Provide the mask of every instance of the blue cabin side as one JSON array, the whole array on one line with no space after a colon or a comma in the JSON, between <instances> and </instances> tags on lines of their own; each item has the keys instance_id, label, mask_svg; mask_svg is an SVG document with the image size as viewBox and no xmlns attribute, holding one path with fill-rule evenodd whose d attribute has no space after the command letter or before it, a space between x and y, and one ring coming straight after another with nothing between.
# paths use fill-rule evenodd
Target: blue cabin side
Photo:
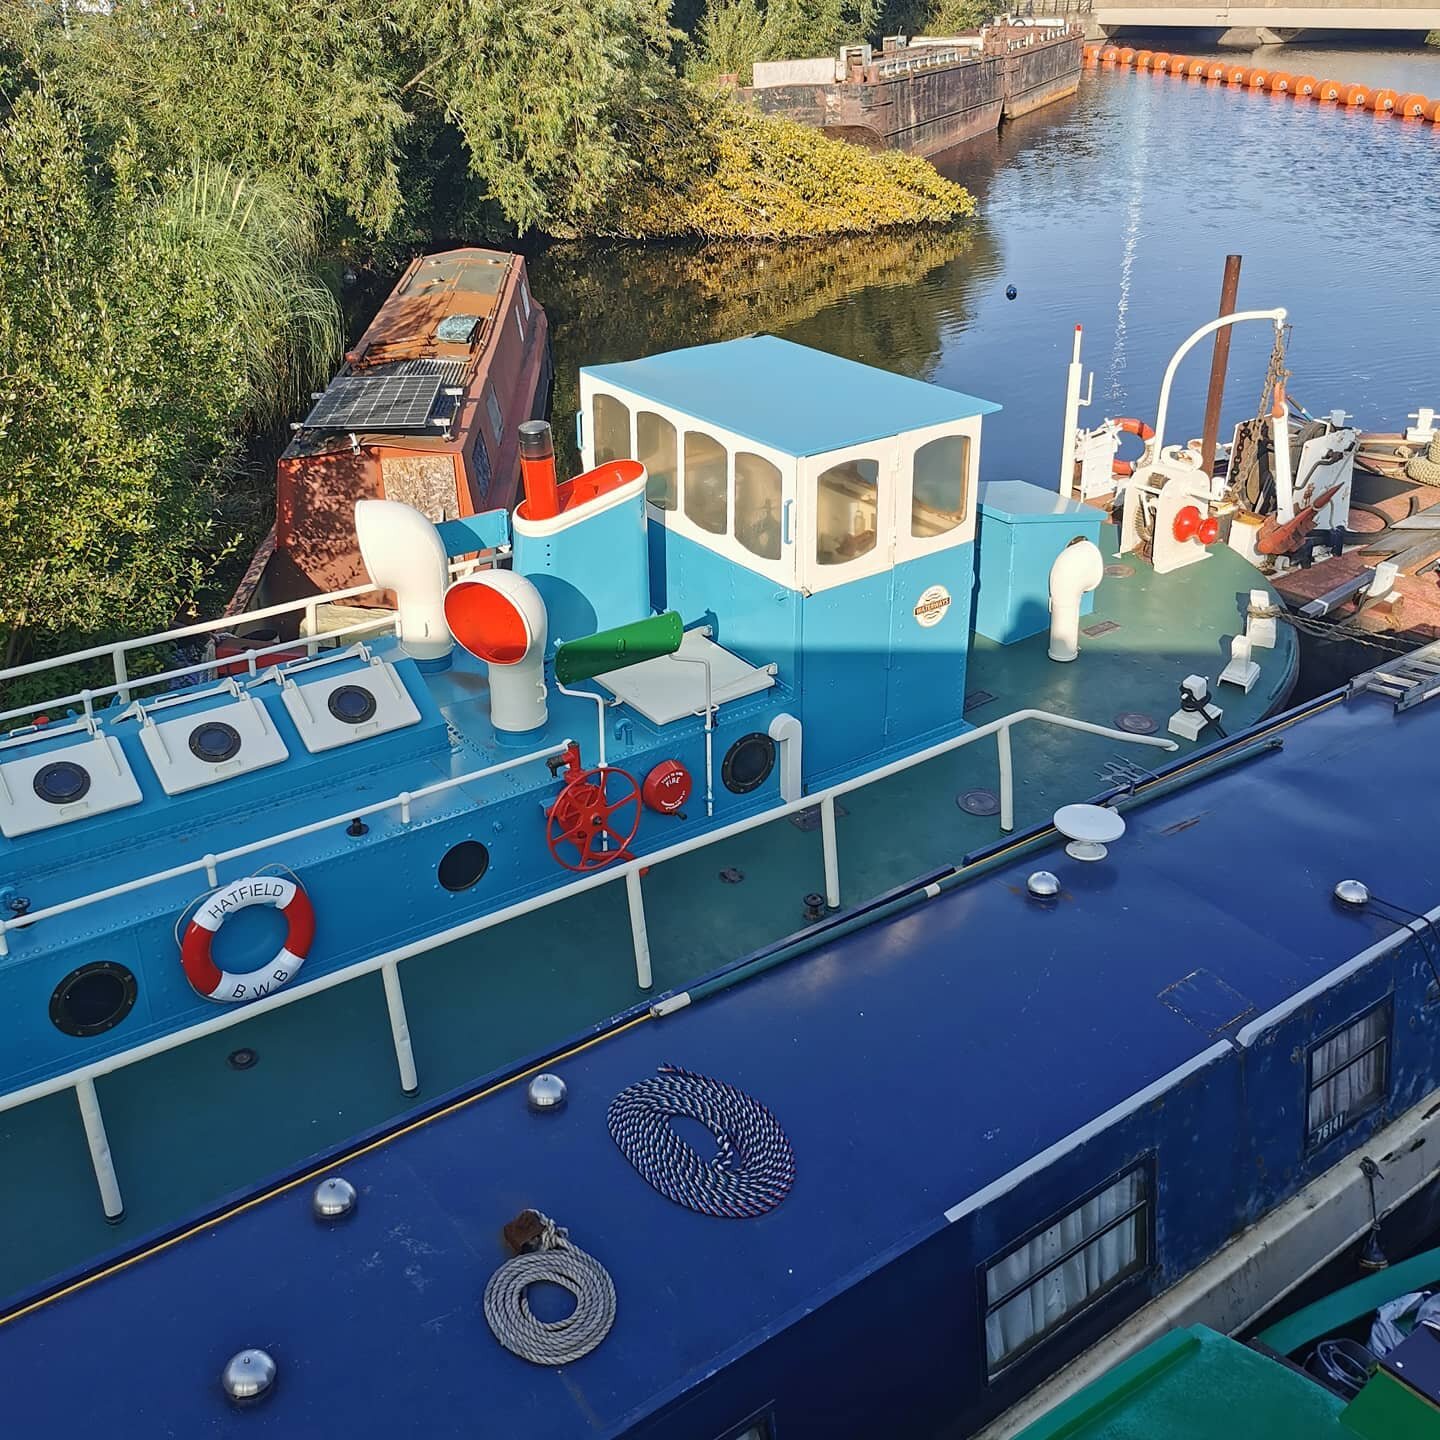
<instances>
[{"instance_id":1,"label":"blue cabin side","mask_svg":"<svg viewBox=\"0 0 1440 1440\"><path fill-rule=\"evenodd\" d=\"M587 467L631 457L647 467L652 605L679 611L687 622L712 616L718 641L755 664L776 663L780 680L800 694L807 784L832 782L963 728L965 674L973 601L981 420L997 407L989 402L768 337L755 337L583 370L578 434Z\"/></svg>"}]
</instances>

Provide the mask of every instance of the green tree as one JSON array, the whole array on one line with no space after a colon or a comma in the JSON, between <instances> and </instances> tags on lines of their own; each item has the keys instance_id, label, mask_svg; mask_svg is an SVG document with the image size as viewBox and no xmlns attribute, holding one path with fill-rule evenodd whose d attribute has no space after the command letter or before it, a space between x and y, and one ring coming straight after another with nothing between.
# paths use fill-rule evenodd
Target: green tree
<instances>
[{"instance_id":1,"label":"green tree","mask_svg":"<svg viewBox=\"0 0 1440 1440\"><path fill-rule=\"evenodd\" d=\"M203 164L151 178L132 139L121 138L100 162L86 151L79 117L42 93L19 95L0 133L0 548L0 651L7 663L137 629L163 628L192 602L214 558L237 540L222 523L239 438L251 416L275 411L332 363L340 339L336 304L305 268L314 243L313 215L301 200L281 187L239 179L221 167Z\"/></svg>"}]
</instances>

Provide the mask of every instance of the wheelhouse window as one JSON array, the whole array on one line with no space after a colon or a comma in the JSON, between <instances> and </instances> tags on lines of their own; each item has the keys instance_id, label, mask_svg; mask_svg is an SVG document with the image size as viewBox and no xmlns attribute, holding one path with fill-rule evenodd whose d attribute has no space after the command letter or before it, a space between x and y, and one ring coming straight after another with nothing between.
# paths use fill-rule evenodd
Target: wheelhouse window
<instances>
[{"instance_id":1,"label":"wheelhouse window","mask_svg":"<svg viewBox=\"0 0 1440 1440\"><path fill-rule=\"evenodd\" d=\"M1307 1144L1310 1149L1321 1145L1382 1102L1388 1087L1389 1038L1391 1025L1391 1006L1388 999L1314 1045L1309 1054L1307 1117Z\"/></svg>"},{"instance_id":2,"label":"wheelhouse window","mask_svg":"<svg viewBox=\"0 0 1440 1440\"><path fill-rule=\"evenodd\" d=\"M853 458L826 470L817 478L816 560L821 565L844 564L870 552L877 544L879 463L873 459Z\"/></svg>"},{"instance_id":3,"label":"wheelhouse window","mask_svg":"<svg viewBox=\"0 0 1440 1440\"><path fill-rule=\"evenodd\" d=\"M701 529L714 534L725 534L728 528L728 456L724 445L705 432L686 430L684 440L684 483L683 502L686 516Z\"/></svg>"},{"instance_id":4,"label":"wheelhouse window","mask_svg":"<svg viewBox=\"0 0 1440 1440\"><path fill-rule=\"evenodd\" d=\"M779 468L762 457L751 452L739 451L735 457L735 507L734 530L736 540L748 551L761 559L779 560L782 549L781 508L782 478Z\"/></svg>"},{"instance_id":5,"label":"wheelhouse window","mask_svg":"<svg viewBox=\"0 0 1440 1440\"><path fill-rule=\"evenodd\" d=\"M635 458L647 468L647 499L651 504L664 511L672 511L676 508L677 488L677 434L675 426L660 415L640 409L636 416L637 453Z\"/></svg>"},{"instance_id":6,"label":"wheelhouse window","mask_svg":"<svg viewBox=\"0 0 1440 1440\"><path fill-rule=\"evenodd\" d=\"M597 393L592 400L592 419L594 439L594 462L597 466L611 461L630 457L630 411L624 403L612 395Z\"/></svg>"},{"instance_id":7,"label":"wheelhouse window","mask_svg":"<svg viewBox=\"0 0 1440 1440\"><path fill-rule=\"evenodd\" d=\"M917 448L913 459L911 533L913 538L933 538L955 529L965 518L967 507L967 483L970 455L969 436L951 435L937 438Z\"/></svg>"},{"instance_id":8,"label":"wheelhouse window","mask_svg":"<svg viewBox=\"0 0 1440 1440\"><path fill-rule=\"evenodd\" d=\"M497 443L501 441L503 434L503 418L501 408L496 394L493 385L488 385L485 392L485 400L489 419L493 435Z\"/></svg>"},{"instance_id":9,"label":"wheelhouse window","mask_svg":"<svg viewBox=\"0 0 1440 1440\"><path fill-rule=\"evenodd\" d=\"M523 304L525 316L528 320L531 312L531 300L528 287L522 277L520 284L520 292Z\"/></svg>"},{"instance_id":10,"label":"wheelhouse window","mask_svg":"<svg viewBox=\"0 0 1440 1440\"><path fill-rule=\"evenodd\" d=\"M514 312L519 337L523 345L526 337L525 332L524 320L519 309Z\"/></svg>"},{"instance_id":11,"label":"wheelhouse window","mask_svg":"<svg viewBox=\"0 0 1440 1440\"><path fill-rule=\"evenodd\" d=\"M1148 1166L1141 1165L1107 1184L1103 1189L986 1268L985 1325L987 1374L990 1380L1083 1311L1148 1266L1150 1258L1150 1179Z\"/></svg>"}]
</instances>

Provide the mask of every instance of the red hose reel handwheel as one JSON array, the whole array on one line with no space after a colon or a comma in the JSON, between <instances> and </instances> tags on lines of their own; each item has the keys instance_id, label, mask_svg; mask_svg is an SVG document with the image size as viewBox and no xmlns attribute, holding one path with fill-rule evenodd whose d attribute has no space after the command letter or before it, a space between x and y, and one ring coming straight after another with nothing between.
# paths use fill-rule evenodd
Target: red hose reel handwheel
<instances>
[{"instance_id":1,"label":"red hose reel handwheel","mask_svg":"<svg viewBox=\"0 0 1440 1440\"><path fill-rule=\"evenodd\" d=\"M598 869L616 861L631 858L627 849L638 831L641 815L641 789L633 775L609 764L589 769L582 768L578 747L572 744L565 753L564 787L547 813L546 843L554 860L566 869L583 872Z\"/></svg>"},{"instance_id":2,"label":"red hose reel handwheel","mask_svg":"<svg viewBox=\"0 0 1440 1440\"><path fill-rule=\"evenodd\" d=\"M1199 507L1188 505L1178 510L1175 514L1173 522L1173 534L1176 541L1183 543L1193 538L1198 539L1202 545L1208 546L1216 542L1219 535L1219 521L1214 517L1202 517Z\"/></svg>"}]
</instances>

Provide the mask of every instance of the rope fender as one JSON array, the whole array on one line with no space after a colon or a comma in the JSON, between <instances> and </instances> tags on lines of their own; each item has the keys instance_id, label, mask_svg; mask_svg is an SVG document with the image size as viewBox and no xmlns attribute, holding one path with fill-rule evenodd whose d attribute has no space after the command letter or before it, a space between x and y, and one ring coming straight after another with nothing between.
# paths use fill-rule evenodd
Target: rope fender
<instances>
[{"instance_id":1,"label":"rope fender","mask_svg":"<svg viewBox=\"0 0 1440 1440\"><path fill-rule=\"evenodd\" d=\"M1440 435L1436 435L1430 442L1425 457L1417 456L1409 461L1405 470L1406 477L1417 482L1432 485L1440 485Z\"/></svg>"},{"instance_id":2,"label":"rope fender","mask_svg":"<svg viewBox=\"0 0 1440 1440\"><path fill-rule=\"evenodd\" d=\"M752 1218L766 1213L783 1202L795 1180L795 1157L787 1137L771 1111L753 1097L723 1081L664 1064L657 1075L623 1089L610 1104L607 1119L612 1140L639 1174L662 1196L693 1211L721 1218ZM686 1117L708 1128L715 1140L718 1151L707 1161L670 1126L673 1117Z\"/></svg>"},{"instance_id":3,"label":"rope fender","mask_svg":"<svg viewBox=\"0 0 1440 1440\"><path fill-rule=\"evenodd\" d=\"M568 1231L540 1212L533 1212L541 1225L537 1251L518 1255L496 1269L487 1285L483 1300L486 1319L497 1340L515 1355L535 1365L558 1366L578 1360L599 1346L610 1331L616 1316L616 1294L611 1276L598 1260L568 1240ZM529 1309L526 1288L543 1281L565 1288L576 1299L573 1313L552 1323L538 1319Z\"/></svg>"}]
</instances>

